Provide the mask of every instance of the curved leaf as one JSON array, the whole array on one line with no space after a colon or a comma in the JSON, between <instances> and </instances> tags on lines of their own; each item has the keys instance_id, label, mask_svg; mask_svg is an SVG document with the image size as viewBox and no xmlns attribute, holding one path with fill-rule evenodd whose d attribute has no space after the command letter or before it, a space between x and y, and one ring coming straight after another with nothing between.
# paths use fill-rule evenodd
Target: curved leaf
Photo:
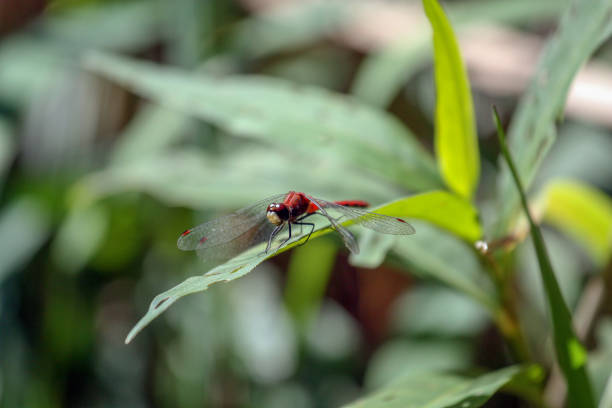
<instances>
[{"instance_id":1,"label":"curved leaf","mask_svg":"<svg viewBox=\"0 0 612 408\"><path fill-rule=\"evenodd\" d=\"M309 156L313 154L323 155L331 161L341 161L352 164L358 163L361 169L411 190L425 190L441 187L441 182L432 158L413 136L398 120L386 113L372 108L348 97L332 93L319 88L303 86L270 77L244 76L220 78L102 54L93 54L86 60L90 69L123 84L134 91L157 102L210 122L233 134L250 137Z\"/></svg>"},{"instance_id":2,"label":"curved leaf","mask_svg":"<svg viewBox=\"0 0 612 408\"><path fill-rule=\"evenodd\" d=\"M383 214L410 217L425 220L442 228L447 230L471 243L476 241L481 238L482 233L476 209L466 200L453 194L443 191L431 191L395 201L385 205L384 210L376 210Z\"/></svg>"},{"instance_id":3,"label":"curved leaf","mask_svg":"<svg viewBox=\"0 0 612 408\"><path fill-rule=\"evenodd\" d=\"M460 54L457 42L451 26L437 0L423 0L424 8L433 30L435 80L437 101L436 105L435 126L436 130L435 143L439 167L442 176L450 188L462 196L470 199L477 185L479 176L479 155L471 92L464 64Z\"/></svg>"},{"instance_id":4,"label":"curved leaf","mask_svg":"<svg viewBox=\"0 0 612 408\"><path fill-rule=\"evenodd\" d=\"M217 266L201 276L191 277L173 288L155 297L150 306L148 311L127 336L126 343L132 340L135 335L177 300L186 295L206 290L214 283L231 281L245 275L266 259L276 255L262 253L266 243L249 250L224 264ZM426 202L429 195L435 198L428 200L434 204L436 196L441 199L436 202L444 202L444 197L449 193L439 192L434 192L402 199L374 209L378 213L405 217L428 216L418 204L414 212L410 213L410 203L413 199L416 204L422 203L424 195ZM325 219L320 221L315 220L316 228L312 234L310 240L332 231ZM304 241L305 237L301 236L295 238L276 253L280 253L299 245ZM347 221L342 224L348 227L353 221ZM474 290L481 290L477 285ZM470 216L469 210L466 216Z\"/></svg>"},{"instance_id":5,"label":"curved leaf","mask_svg":"<svg viewBox=\"0 0 612 408\"><path fill-rule=\"evenodd\" d=\"M383 389L355 402L344 406L346 408L375 408L379 407L392 408L476 408L481 406L500 388L509 382L520 372L520 367L513 366L486 374L474 379L448 374L425 372L409 375L396 381Z\"/></svg>"}]
</instances>

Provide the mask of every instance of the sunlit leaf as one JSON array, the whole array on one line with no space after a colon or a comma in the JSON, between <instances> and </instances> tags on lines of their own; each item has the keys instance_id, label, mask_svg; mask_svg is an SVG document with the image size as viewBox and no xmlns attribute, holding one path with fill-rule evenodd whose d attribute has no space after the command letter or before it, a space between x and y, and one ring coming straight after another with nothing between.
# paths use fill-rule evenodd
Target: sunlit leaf
<instances>
[{"instance_id":1,"label":"sunlit leaf","mask_svg":"<svg viewBox=\"0 0 612 408\"><path fill-rule=\"evenodd\" d=\"M526 187L529 188L542 161L556 137L555 121L562 112L569 87L578 70L602 42L612 29L612 3L608 0L573 0L562 17L558 30L546 46L534 77L529 88L519 104L512 121L509 132L510 151L517 162L517 170ZM499 177L499 204L501 209L497 233L501 235L505 233L512 218L517 213L520 201L508 166L502 163L502 171Z\"/></svg>"},{"instance_id":2,"label":"sunlit leaf","mask_svg":"<svg viewBox=\"0 0 612 408\"><path fill-rule=\"evenodd\" d=\"M435 142L439 169L444 179L451 189L464 197L470 199L478 183L480 163L472 98L467 75L452 28L437 0L423 0L424 8L433 30L435 80L436 86Z\"/></svg>"},{"instance_id":3,"label":"sunlit leaf","mask_svg":"<svg viewBox=\"0 0 612 408\"><path fill-rule=\"evenodd\" d=\"M325 155L329 160L357 164L364 171L378 176L409 189L421 190L439 187L441 183L431 156L424 150L408 130L395 118L384 112L373 109L355 100L314 87L299 86L286 81L265 77L251 76L219 78L109 55L91 54L86 62L90 69L121 83L136 92L155 101L212 123L233 134L249 137L306 155Z\"/></svg>"},{"instance_id":4,"label":"sunlit leaf","mask_svg":"<svg viewBox=\"0 0 612 408\"><path fill-rule=\"evenodd\" d=\"M501 123L496 111L494 109L494 119L496 123L500 143L503 156L511 172L515 186L518 191L525 214L529 222L531 234L539 263L541 276L549 307L553 328L553 335L557 359L566 380L569 403L571 407L595 408L595 404L592 387L586 371L586 365L587 359L585 350L576 336L572 323L572 316L566 304L555 276L540 229L531 217L527 199L523 189L520 177L506 143L505 136Z\"/></svg>"},{"instance_id":5,"label":"sunlit leaf","mask_svg":"<svg viewBox=\"0 0 612 408\"><path fill-rule=\"evenodd\" d=\"M557 180L547 186L543 194L545 220L562 230L582 244L598 265L604 266L610 258L612 231L612 201L607 195L588 185L578 181L566 180Z\"/></svg>"},{"instance_id":6,"label":"sunlit leaf","mask_svg":"<svg viewBox=\"0 0 612 408\"><path fill-rule=\"evenodd\" d=\"M520 371L519 367L514 366L503 369L472 379L449 374L444 374L432 372L426 372L416 373L397 380L383 389L353 403L343 406L347 408L375 408L379 407L392 408L476 408L481 406L500 388L513 379Z\"/></svg>"},{"instance_id":7,"label":"sunlit leaf","mask_svg":"<svg viewBox=\"0 0 612 408\"><path fill-rule=\"evenodd\" d=\"M481 230L476 209L467 201L453 194L443 191L432 191L425 193L419 194L390 203L385 206L385 210L390 215L394 214L426 220L459 236L470 242L474 242L481 238Z\"/></svg>"}]
</instances>

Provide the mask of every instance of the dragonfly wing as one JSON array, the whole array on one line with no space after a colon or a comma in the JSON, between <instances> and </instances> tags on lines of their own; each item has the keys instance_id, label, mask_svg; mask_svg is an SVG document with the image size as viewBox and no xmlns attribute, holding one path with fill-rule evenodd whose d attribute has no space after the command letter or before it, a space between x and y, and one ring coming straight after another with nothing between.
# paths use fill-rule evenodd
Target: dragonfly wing
<instances>
[{"instance_id":1,"label":"dragonfly wing","mask_svg":"<svg viewBox=\"0 0 612 408\"><path fill-rule=\"evenodd\" d=\"M215 219L183 232L176 243L180 250L196 250L201 258L213 258L218 261L229 259L252 246L256 245L267 240L274 226L266 219L266 210L268 205L273 202L282 201L285 195L276 195L265 199L235 212Z\"/></svg>"},{"instance_id":2,"label":"dragonfly wing","mask_svg":"<svg viewBox=\"0 0 612 408\"><path fill-rule=\"evenodd\" d=\"M362 209L344 206L323 200L316 199L317 206L325 208L328 211L338 212L343 216L344 220L352 220L357 224L381 233L397 235L410 235L416 232L413 226L405 218L389 216L367 211Z\"/></svg>"},{"instance_id":3,"label":"dragonfly wing","mask_svg":"<svg viewBox=\"0 0 612 408\"><path fill-rule=\"evenodd\" d=\"M351 232L341 225L325 210L327 202L320 200L307 196L310 200L316 204L321 214L326 217L332 226L341 236L345 245L352 253L357 254L359 253L359 248L355 238Z\"/></svg>"}]
</instances>

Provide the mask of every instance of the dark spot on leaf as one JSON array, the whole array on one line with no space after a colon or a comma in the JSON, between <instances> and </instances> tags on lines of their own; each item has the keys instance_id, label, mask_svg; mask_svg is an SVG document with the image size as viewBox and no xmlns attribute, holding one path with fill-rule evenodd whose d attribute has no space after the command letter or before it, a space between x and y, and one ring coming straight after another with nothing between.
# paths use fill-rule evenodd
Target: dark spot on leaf
<instances>
[{"instance_id":1,"label":"dark spot on leaf","mask_svg":"<svg viewBox=\"0 0 612 408\"><path fill-rule=\"evenodd\" d=\"M167 297L163 299L155 305L155 309L159 308L159 307L169 299L169 297Z\"/></svg>"},{"instance_id":2,"label":"dark spot on leaf","mask_svg":"<svg viewBox=\"0 0 612 408\"><path fill-rule=\"evenodd\" d=\"M235 273L241 270L242 268L243 267L240 267L236 268L229 273Z\"/></svg>"}]
</instances>

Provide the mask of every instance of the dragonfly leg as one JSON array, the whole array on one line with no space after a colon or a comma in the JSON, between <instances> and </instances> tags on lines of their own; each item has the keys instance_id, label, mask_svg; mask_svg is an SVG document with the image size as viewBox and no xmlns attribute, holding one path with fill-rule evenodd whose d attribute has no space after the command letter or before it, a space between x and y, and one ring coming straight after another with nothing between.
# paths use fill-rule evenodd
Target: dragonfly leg
<instances>
[{"instance_id":1,"label":"dragonfly leg","mask_svg":"<svg viewBox=\"0 0 612 408\"><path fill-rule=\"evenodd\" d=\"M290 222L288 222L288 231L289 233L287 238L281 243L277 249L279 249L284 245L291 239L292 235L292 231L291 227L292 223Z\"/></svg>"},{"instance_id":2,"label":"dragonfly leg","mask_svg":"<svg viewBox=\"0 0 612 408\"><path fill-rule=\"evenodd\" d=\"M274 229L270 235L267 246L265 252L267 254L271 246L273 239L277 236L284 226L284 223L279 225ZM291 237L291 228L289 224L289 234Z\"/></svg>"},{"instance_id":3,"label":"dragonfly leg","mask_svg":"<svg viewBox=\"0 0 612 408\"><path fill-rule=\"evenodd\" d=\"M311 231L309 232L307 237L305 241L298 246L300 246L306 244L314 231L315 225L314 223L309 223L301 222L305 219L313 215L322 215L317 212L314 212L307 214L297 219L294 223L294 225L300 225L300 229L302 226L306 225L311 227Z\"/></svg>"},{"instance_id":4,"label":"dragonfly leg","mask_svg":"<svg viewBox=\"0 0 612 408\"><path fill-rule=\"evenodd\" d=\"M307 243L310 237L314 231L315 225L314 223L308 223L296 222L293 224L302 226L306 225L311 227L311 231L309 232L305 241L300 244L299 245L299 246L303 245Z\"/></svg>"},{"instance_id":5,"label":"dragonfly leg","mask_svg":"<svg viewBox=\"0 0 612 408\"><path fill-rule=\"evenodd\" d=\"M274 250L273 252L277 251L291 239L292 235L291 222L287 222L289 234L287 238L280 243ZM275 235L279 234L277 233L278 226L273 232L268 243L268 249L267 247L266 253L268 252L269 246L270 246ZM284 226L284 224L281 225Z\"/></svg>"}]
</instances>

